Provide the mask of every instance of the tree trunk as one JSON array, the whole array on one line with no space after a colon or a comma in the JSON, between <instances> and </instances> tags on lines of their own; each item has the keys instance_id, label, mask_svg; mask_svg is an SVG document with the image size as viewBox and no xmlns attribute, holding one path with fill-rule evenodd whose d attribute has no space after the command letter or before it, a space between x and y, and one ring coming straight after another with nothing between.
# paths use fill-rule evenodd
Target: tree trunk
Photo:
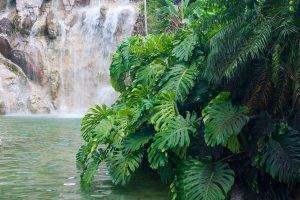
<instances>
[{"instance_id":1,"label":"tree trunk","mask_svg":"<svg viewBox=\"0 0 300 200\"><path fill-rule=\"evenodd\" d=\"M145 35L148 35L148 28L147 13L147 0L144 0L144 11L145 25Z\"/></svg>"}]
</instances>

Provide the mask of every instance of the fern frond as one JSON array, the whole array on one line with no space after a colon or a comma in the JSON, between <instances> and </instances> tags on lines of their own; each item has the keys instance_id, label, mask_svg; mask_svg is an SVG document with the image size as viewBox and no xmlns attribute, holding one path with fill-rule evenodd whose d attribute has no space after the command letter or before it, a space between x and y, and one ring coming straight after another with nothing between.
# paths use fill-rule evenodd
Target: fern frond
<instances>
[{"instance_id":1,"label":"fern frond","mask_svg":"<svg viewBox=\"0 0 300 200\"><path fill-rule=\"evenodd\" d=\"M298 70L296 72L295 77L293 81L293 93L292 98L293 102L293 106L295 109L299 109L300 107L300 68L298 68ZM299 60L298 62L300 63Z\"/></svg>"},{"instance_id":2,"label":"fern frond","mask_svg":"<svg viewBox=\"0 0 300 200\"><path fill-rule=\"evenodd\" d=\"M284 71L286 70L280 70L280 73L278 82L276 83L273 101L273 110L274 114L281 114L288 103L290 92L290 84L291 80L289 79L288 74Z\"/></svg>"},{"instance_id":3,"label":"fern frond","mask_svg":"<svg viewBox=\"0 0 300 200\"><path fill-rule=\"evenodd\" d=\"M282 67L280 61L281 63L281 47L278 43L274 48L272 55L272 79L273 83L277 83L279 79L279 75L281 67Z\"/></svg>"},{"instance_id":4,"label":"fern frond","mask_svg":"<svg viewBox=\"0 0 300 200\"><path fill-rule=\"evenodd\" d=\"M299 180L300 176L299 177L300 163L300 133L290 128L286 133L281 134L277 134L274 139L270 138L267 144L266 150L261 159L260 164L266 171L268 173L275 179L277 179L281 182L289 184L293 183L295 180Z\"/></svg>"}]
</instances>

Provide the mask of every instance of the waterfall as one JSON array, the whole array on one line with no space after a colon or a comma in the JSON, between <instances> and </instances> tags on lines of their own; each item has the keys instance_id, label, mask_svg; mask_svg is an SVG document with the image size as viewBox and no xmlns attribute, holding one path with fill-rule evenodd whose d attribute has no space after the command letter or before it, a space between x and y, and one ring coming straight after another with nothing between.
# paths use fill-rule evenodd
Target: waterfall
<instances>
[{"instance_id":1,"label":"waterfall","mask_svg":"<svg viewBox=\"0 0 300 200\"><path fill-rule=\"evenodd\" d=\"M132 6L125 5L127 1L121 1L117 4L108 3L100 0L92 0L89 6L82 8L73 8L72 15L78 19L67 33L65 25L61 20L59 23L61 31L60 66L59 72L60 74L60 90L59 94L60 104L57 111L66 112L84 112L89 107L96 103L100 104L104 103L111 104L117 99L118 95L113 89L110 84L109 75L109 67L112 55L116 48L123 38L130 35L135 21L134 10Z\"/></svg>"},{"instance_id":2,"label":"waterfall","mask_svg":"<svg viewBox=\"0 0 300 200\"><path fill-rule=\"evenodd\" d=\"M129 37L131 35L138 13L137 5L127 0L53 0L47 3L37 0L34 1L41 2L39 10L33 5L34 11L30 16L34 23L32 27L26 45L21 42L25 39L18 39L18 46L20 42L29 55L33 56L32 61L39 68L36 71L42 70L43 77L35 79L31 81L33 85L37 85L46 95L42 98L47 98L51 103L52 113L69 113L82 114L86 112L88 108L97 104L106 104L111 105L118 97L118 93L114 91L110 83L109 68L112 56L117 47L125 37ZM24 16L31 14L27 4L22 5L22 0L19 4L17 0L17 7L23 8L25 14L19 13ZM43 23L47 23L47 29L43 29Z\"/></svg>"},{"instance_id":3,"label":"waterfall","mask_svg":"<svg viewBox=\"0 0 300 200\"><path fill-rule=\"evenodd\" d=\"M10 6L10 0L6 0L6 10L8 10Z\"/></svg>"}]
</instances>

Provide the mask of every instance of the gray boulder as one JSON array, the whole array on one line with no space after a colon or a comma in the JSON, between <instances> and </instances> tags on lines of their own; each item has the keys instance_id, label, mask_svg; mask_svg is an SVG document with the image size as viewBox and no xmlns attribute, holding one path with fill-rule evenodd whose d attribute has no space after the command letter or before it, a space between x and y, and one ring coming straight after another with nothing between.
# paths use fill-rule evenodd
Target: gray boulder
<instances>
[{"instance_id":1,"label":"gray boulder","mask_svg":"<svg viewBox=\"0 0 300 200\"><path fill-rule=\"evenodd\" d=\"M5 103L1 98L0 100L0 115L5 115L6 113ZM0 146L1 144L1 139L0 141Z\"/></svg>"},{"instance_id":2,"label":"gray boulder","mask_svg":"<svg viewBox=\"0 0 300 200\"><path fill-rule=\"evenodd\" d=\"M0 35L0 52L4 57L8 58L10 55L10 53L12 49L8 39L5 35L1 34Z\"/></svg>"},{"instance_id":3,"label":"gray boulder","mask_svg":"<svg viewBox=\"0 0 300 200\"><path fill-rule=\"evenodd\" d=\"M34 94L30 96L27 101L27 106L30 112L34 114L46 114L50 113L50 104L41 96L37 94Z\"/></svg>"},{"instance_id":4,"label":"gray boulder","mask_svg":"<svg viewBox=\"0 0 300 200\"><path fill-rule=\"evenodd\" d=\"M39 65L39 62L34 59L27 53L23 51L15 49L16 50L12 50L10 56L10 60L16 64L21 68L28 78L34 81L42 81L44 74L44 72L42 66ZM38 57L34 57L37 58L38 60Z\"/></svg>"}]
</instances>

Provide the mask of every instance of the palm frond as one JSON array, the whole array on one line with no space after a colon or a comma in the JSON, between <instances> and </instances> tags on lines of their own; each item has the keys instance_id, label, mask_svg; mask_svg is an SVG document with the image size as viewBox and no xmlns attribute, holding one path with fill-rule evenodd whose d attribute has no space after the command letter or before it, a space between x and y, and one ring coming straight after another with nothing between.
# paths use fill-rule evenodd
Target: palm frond
<instances>
[{"instance_id":1,"label":"palm frond","mask_svg":"<svg viewBox=\"0 0 300 200\"><path fill-rule=\"evenodd\" d=\"M300 135L297 131L290 129L285 133L280 135L276 135L275 139L270 138L267 145L266 150L261 159L260 165L264 167L265 171L271 175L274 179L278 179L281 182L289 184L293 183L295 180L299 180L300 160Z\"/></svg>"},{"instance_id":2,"label":"palm frond","mask_svg":"<svg viewBox=\"0 0 300 200\"><path fill-rule=\"evenodd\" d=\"M254 31L255 34L246 41L240 51L233 56L229 62L224 70L224 76L228 79L229 79L236 73L238 68L243 65L249 61L249 59L252 60L260 57L260 56L267 48L270 39L272 34L272 26L274 22L274 18L267 18L263 20L263 21Z\"/></svg>"},{"instance_id":3,"label":"palm frond","mask_svg":"<svg viewBox=\"0 0 300 200\"><path fill-rule=\"evenodd\" d=\"M255 112L255 111L260 109L263 110L268 110L269 106L270 106L270 102L272 99L273 90L272 79L272 74L271 69L267 64L263 64L261 65L256 67L253 80L250 83L249 89L247 97L247 105L251 113Z\"/></svg>"}]
</instances>

